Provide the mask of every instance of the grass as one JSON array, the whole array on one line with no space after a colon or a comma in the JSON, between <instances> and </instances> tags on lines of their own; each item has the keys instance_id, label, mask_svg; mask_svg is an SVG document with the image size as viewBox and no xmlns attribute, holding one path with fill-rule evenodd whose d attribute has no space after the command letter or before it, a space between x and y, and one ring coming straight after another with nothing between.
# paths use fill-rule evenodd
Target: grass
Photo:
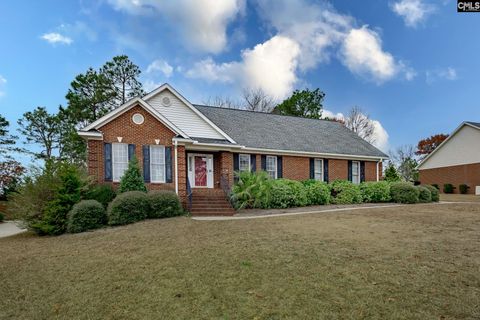
<instances>
[{"instance_id":1,"label":"grass","mask_svg":"<svg viewBox=\"0 0 480 320\"><path fill-rule=\"evenodd\" d=\"M466 204L415 205L398 208L382 208L334 213L233 221L195 221L185 217L142 222L132 225L79 234L56 237L38 237L28 233L0 240L0 319L300 319L480 319L480 206L476 203Z\"/></svg>"},{"instance_id":2,"label":"grass","mask_svg":"<svg viewBox=\"0 0 480 320\"><path fill-rule=\"evenodd\" d=\"M468 195L462 194L440 194L440 199L441 201L458 202L480 202L480 197L479 195L475 195L467 194Z\"/></svg>"}]
</instances>

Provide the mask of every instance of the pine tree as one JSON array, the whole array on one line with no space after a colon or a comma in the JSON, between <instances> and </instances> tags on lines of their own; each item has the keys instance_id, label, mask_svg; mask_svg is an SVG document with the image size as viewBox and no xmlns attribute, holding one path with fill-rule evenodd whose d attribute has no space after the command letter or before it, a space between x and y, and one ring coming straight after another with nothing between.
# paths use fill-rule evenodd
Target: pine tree
<instances>
[{"instance_id":1,"label":"pine tree","mask_svg":"<svg viewBox=\"0 0 480 320\"><path fill-rule=\"evenodd\" d=\"M385 181L394 182L400 181L401 179L399 174L393 163L390 162L385 171Z\"/></svg>"},{"instance_id":2,"label":"pine tree","mask_svg":"<svg viewBox=\"0 0 480 320\"><path fill-rule=\"evenodd\" d=\"M136 157L135 156L129 161L128 168L124 173L121 179L120 183L119 192L121 193L129 191L140 191L147 192L144 182Z\"/></svg>"}]
</instances>

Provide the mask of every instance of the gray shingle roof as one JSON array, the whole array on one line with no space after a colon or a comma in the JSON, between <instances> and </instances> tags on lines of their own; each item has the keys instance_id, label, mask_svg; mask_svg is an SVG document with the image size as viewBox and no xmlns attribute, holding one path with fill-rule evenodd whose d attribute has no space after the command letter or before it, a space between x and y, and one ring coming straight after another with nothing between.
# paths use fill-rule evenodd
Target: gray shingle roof
<instances>
[{"instance_id":1,"label":"gray shingle roof","mask_svg":"<svg viewBox=\"0 0 480 320\"><path fill-rule=\"evenodd\" d=\"M384 153L365 141L341 124L337 122L279 115L266 113L198 105L193 105L222 130L239 144L247 147L269 149L336 154L381 157L387 157Z\"/></svg>"},{"instance_id":2,"label":"gray shingle roof","mask_svg":"<svg viewBox=\"0 0 480 320\"><path fill-rule=\"evenodd\" d=\"M466 123L470 124L477 127L480 127L480 123L478 122L476 122L466 121Z\"/></svg>"}]
</instances>

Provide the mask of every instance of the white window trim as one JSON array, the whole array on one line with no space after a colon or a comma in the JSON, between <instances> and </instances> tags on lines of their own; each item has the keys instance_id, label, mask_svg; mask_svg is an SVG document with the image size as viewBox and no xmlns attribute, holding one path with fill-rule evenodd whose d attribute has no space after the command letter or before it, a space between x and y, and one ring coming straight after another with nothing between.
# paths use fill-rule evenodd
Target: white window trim
<instances>
[{"instance_id":1,"label":"white window trim","mask_svg":"<svg viewBox=\"0 0 480 320\"><path fill-rule=\"evenodd\" d=\"M239 172L250 172L251 170L251 155L249 154L239 154ZM248 169L244 170L242 170L241 165L242 161L241 163L241 159L242 155L244 157L248 157Z\"/></svg>"},{"instance_id":2,"label":"white window trim","mask_svg":"<svg viewBox=\"0 0 480 320\"><path fill-rule=\"evenodd\" d=\"M352 161L352 183L356 184L360 184L361 182L361 178L360 176L361 172L359 171L361 171L360 166L360 161ZM358 182L355 182L354 180L354 176L353 163L357 163L357 170Z\"/></svg>"},{"instance_id":3,"label":"white window trim","mask_svg":"<svg viewBox=\"0 0 480 320\"><path fill-rule=\"evenodd\" d=\"M267 174L268 172L270 177L270 171L268 171L268 160L269 158L273 158L275 159L274 164L275 164L274 175L274 179L277 179L278 177L278 160L277 156L266 156L266 168Z\"/></svg>"},{"instance_id":4,"label":"white window trim","mask_svg":"<svg viewBox=\"0 0 480 320\"><path fill-rule=\"evenodd\" d=\"M324 181L324 160L320 158L314 158L314 179L318 181ZM317 167L316 165L319 160L321 163L321 175L320 179L316 179Z\"/></svg>"},{"instance_id":5,"label":"white window trim","mask_svg":"<svg viewBox=\"0 0 480 320\"><path fill-rule=\"evenodd\" d=\"M124 143L112 143L112 181L115 182L120 182L123 175L123 174L118 178L120 179L115 179L114 174L115 176L115 158L114 145L122 145L126 146L127 150L127 168L125 171L128 169L128 144Z\"/></svg>"},{"instance_id":6,"label":"white window trim","mask_svg":"<svg viewBox=\"0 0 480 320\"><path fill-rule=\"evenodd\" d=\"M166 183L166 170L165 151L165 146L161 145L150 145L149 148L150 149L149 152L150 157L149 161L150 169L150 182L153 183ZM153 180L152 171L153 162L152 159L152 147L155 148L163 148L163 155L164 159L163 164L163 180Z\"/></svg>"}]
</instances>

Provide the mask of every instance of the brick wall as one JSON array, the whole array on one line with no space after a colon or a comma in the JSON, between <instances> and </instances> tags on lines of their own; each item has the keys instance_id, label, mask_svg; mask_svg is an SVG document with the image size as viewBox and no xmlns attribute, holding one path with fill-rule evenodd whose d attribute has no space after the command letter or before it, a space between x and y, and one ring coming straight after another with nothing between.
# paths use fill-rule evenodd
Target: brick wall
<instances>
[{"instance_id":1,"label":"brick wall","mask_svg":"<svg viewBox=\"0 0 480 320\"><path fill-rule=\"evenodd\" d=\"M338 159L329 159L329 181L340 180L347 180L348 178L348 160Z\"/></svg>"},{"instance_id":2,"label":"brick wall","mask_svg":"<svg viewBox=\"0 0 480 320\"><path fill-rule=\"evenodd\" d=\"M310 178L310 158L301 157L287 156L282 156L283 174L283 178L295 180L306 180Z\"/></svg>"},{"instance_id":3,"label":"brick wall","mask_svg":"<svg viewBox=\"0 0 480 320\"><path fill-rule=\"evenodd\" d=\"M98 130L102 132L104 137L104 141L89 140L88 145L89 174L95 178L97 182L104 183L104 155L103 146L104 142L111 143L118 143L117 137L122 137L122 143L133 144L137 145L135 154L141 167L143 163L142 145L156 145L155 139L160 140L159 145L172 146L172 139L176 134L173 132L141 107L136 106L100 128ZM182 145L177 148L178 156L179 194L183 198L186 194L186 169L185 149ZM148 183L146 187L150 190L175 190L175 185L174 148L172 148L172 171L173 183ZM139 125L135 124L131 119L134 113L139 113L143 115L145 120L143 124ZM116 187L119 183L111 183Z\"/></svg>"},{"instance_id":4,"label":"brick wall","mask_svg":"<svg viewBox=\"0 0 480 320\"><path fill-rule=\"evenodd\" d=\"M419 179L422 184L438 184L442 193L443 191L443 185L449 183L453 184L455 186L454 193L459 193L459 184L467 184L470 188L467 193L474 194L475 192L475 186L480 186L480 163L476 163L474 164L462 165L439 168L420 170L419 173Z\"/></svg>"}]
</instances>

